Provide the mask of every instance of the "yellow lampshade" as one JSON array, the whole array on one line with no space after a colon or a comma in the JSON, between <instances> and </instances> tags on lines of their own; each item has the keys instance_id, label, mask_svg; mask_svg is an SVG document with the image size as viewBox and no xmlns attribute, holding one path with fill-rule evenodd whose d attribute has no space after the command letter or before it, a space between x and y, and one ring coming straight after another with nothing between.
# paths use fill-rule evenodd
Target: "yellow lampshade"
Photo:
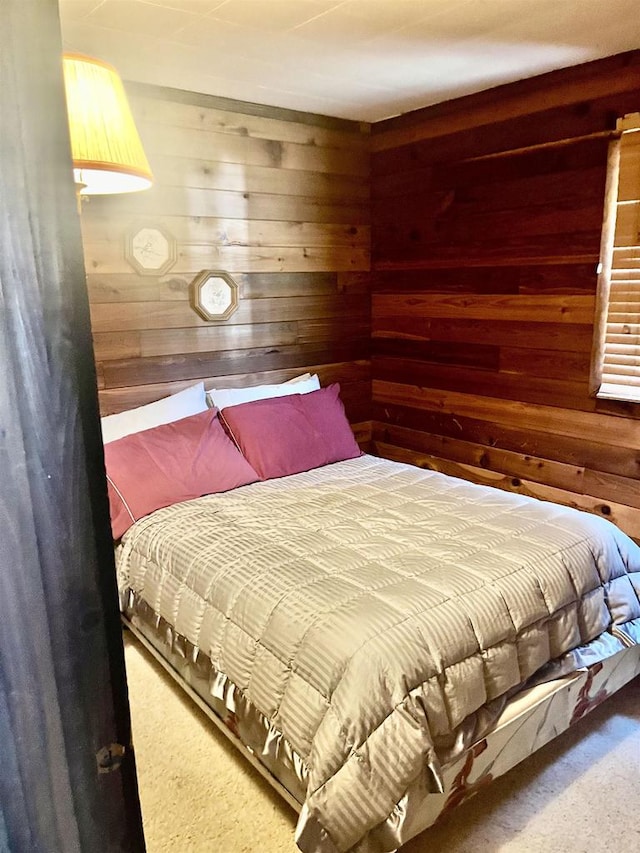
<instances>
[{"instance_id":1,"label":"yellow lampshade","mask_svg":"<svg viewBox=\"0 0 640 853\"><path fill-rule=\"evenodd\" d=\"M151 186L153 177L134 122L120 77L113 67L106 63L83 55L66 53L63 58L64 76L75 180L83 195L120 193L142 190Z\"/></svg>"}]
</instances>

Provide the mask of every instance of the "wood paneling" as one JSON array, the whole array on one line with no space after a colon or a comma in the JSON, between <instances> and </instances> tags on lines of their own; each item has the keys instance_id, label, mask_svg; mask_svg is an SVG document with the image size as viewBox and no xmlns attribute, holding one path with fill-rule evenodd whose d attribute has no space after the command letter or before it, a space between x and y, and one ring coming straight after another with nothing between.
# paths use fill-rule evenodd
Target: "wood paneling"
<instances>
[{"instance_id":1,"label":"wood paneling","mask_svg":"<svg viewBox=\"0 0 640 853\"><path fill-rule=\"evenodd\" d=\"M564 350L569 346L574 352L590 352L592 340L592 325L563 324L550 322L532 323L521 321L515 324L495 318L484 320L447 319L405 316L381 317L374 313L372 317L373 338L393 338L415 340L451 341L508 346L519 346L531 349Z\"/></svg>"},{"instance_id":2,"label":"wood paneling","mask_svg":"<svg viewBox=\"0 0 640 853\"><path fill-rule=\"evenodd\" d=\"M451 292L501 294L542 294L547 293L576 295L593 292L593 264L574 263L569 270L565 265L547 265L474 267L410 269L389 271L379 270L372 274L372 288L377 293L421 291L446 293Z\"/></svg>"},{"instance_id":3,"label":"wood paneling","mask_svg":"<svg viewBox=\"0 0 640 853\"><path fill-rule=\"evenodd\" d=\"M342 399L351 422L355 423L367 421L370 417L370 363L364 360L357 362L344 362L306 366L310 371L318 374L323 385L340 382ZM193 383L193 379L177 380L117 387L100 391L102 414L111 414L153 401L184 389ZM259 371L247 374L241 373L203 377L206 388L224 388L266 383L269 384L287 381L300 373L300 368L269 371Z\"/></svg>"},{"instance_id":4,"label":"wood paneling","mask_svg":"<svg viewBox=\"0 0 640 853\"><path fill-rule=\"evenodd\" d=\"M313 297L301 296L289 298L242 300L237 310L226 322L230 325L246 325L252 323L284 322L293 320L302 321L308 318L328 318L352 316L356 319L368 312L368 298L359 296L351 297L339 293L329 297ZM136 329L163 329L210 326L208 322L194 313L186 298L182 301L109 302L92 305L92 327L95 332L109 332Z\"/></svg>"},{"instance_id":5,"label":"wood paneling","mask_svg":"<svg viewBox=\"0 0 640 853\"><path fill-rule=\"evenodd\" d=\"M162 381L220 376L296 368L302 361L305 365L320 364L337 359L348 361L368 358L369 340L364 338L343 343L318 346L269 347L217 352L195 353L153 357L113 360L102 364L105 387L117 387L140 383L145 384Z\"/></svg>"},{"instance_id":6,"label":"wood paneling","mask_svg":"<svg viewBox=\"0 0 640 853\"><path fill-rule=\"evenodd\" d=\"M308 370L318 371L323 382L340 381L347 412L362 442L370 439L370 325L369 128L358 124L142 85L131 86L132 106L155 177L154 188L144 193L91 199L83 208L82 229L102 413L111 413L149 402L204 378L207 388L283 381ZM207 323L189 307L189 284L201 269L225 269L239 284L239 309L225 323ZM165 276L139 275L126 261L124 249L127 232L141 225L159 225L177 241L177 260Z\"/></svg>"},{"instance_id":7,"label":"wood paneling","mask_svg":"<svg viewBox=\"0 0 640 853\"><path fill-rule=\"evenodd\" d=\"M609 137L617 118L640 100L640 52L636 51L454 101L372 126L372 305L373 445L379 452L474 480L577 506L613 519L632 535L640 538L640 407L597 401L589 395L589 370ZM630 211L625 226L633 230L635 211Z\"/></svg>"},{"instance_id":8,"label":"wood paneling","mask_svg":"<svg viewBox=\"0 0 640 853\"><path fill-rule=\"evenodd\" d=\"M608 142L618 116L637 108L640 91L640 53L635 51L398 117L367 128L357 124L140 85L133 86L133 106L157 181L149 193L92 200L83 211L83 230L102 411L112 413L180 389L202 377L208 386L282 381L308 369L318 370L323 382L341 381L347 410L361 441L394 458L405 458L475 480L578 506L611 518L634 535L639 536L640 407L596 400L589 395L589 371ZM188 306L188 284L202 268L228 269L240 284L241 306L226 324L206 324ZM177 264L163 277L137 275L123 257L126 230L144 223L163 225L178 240ZM638 213L630 208L623 224L632 233Z\"/></svg>"},{"instance_id":9,"label":"wood paneling","mask_svg":"<svg viewBox=\"0 0 640 853\"><path fill-rule=\"evenodd\" d=\"M571 131L564 136L576 136L575 129L580 116L593 115L602 98L609 102L626 94L635 99L640 88L640 52L636 50L590 63L523 80L517 83L483 91L467 97L449 101L375 124L372 149L378 151L392 149L424 139L445 137L455 132L467 133L478 147L479 128L495 126L504 121L520 122L528 119L535 123L542 123L541 117L550 109L566 108L574 118ZM505 140L496 150L508 150L515 147ZM617 118L609 114L609 123Z\"/></svg>"},{"instance_id":10,"label":"wood paneling","mask_svg":"<svg viewBox=\"0 0 640 853\"><path fill-rule=\"evenodd\" d=\"M134 214L143 217L153 216L160 210L168 210L172 216L193 217L210 217L246 220L258 220L315 223L340 224L355 226L366 224L368 220L368 206L356 201L351 204L347 201L339 203L331 199L325 200L321 197L293 196L253 191L250 185L243 192L214 189L165 185L159 184L160 176L155 176L158 183L148 190L128 196L106 197L99 202L104 214L118 218ZM283 171L283 182L288 175Z\"/></svg>"},{"instance_id":11,"label":"wood paneling","mask_svg":"<svg viewBox=\"0 0 640 853\"><path fill-rule=\"evenodd\" d=\"M518 400L507 400L500 396L483 396L470 393L431 388L377 379L374 373L373 388L374 401L409 406L414 408L445 412L454 416L460 415L514 427L542 431L576 438L605 439L608 445L638 449L639 429L636 419L601 414L597 412L570 411L559 406L532 404Z\"/></svg>"},{"instance_id":12,"label":"wood paneling","mask_svg":"<svg viewBox=\"0 0 640 853\"><path fill-rule=\"evenodd\" d=\"M543 322L581 324L593 323L595 300L593 296L544 296L512 295L440 294L408 294L373 294L372 309L374 314L384 316L490 320L499 317L502 321L521 322Z\"/></svg>"},{"instance_id":13,"label":"wood paneling","mask_svg":"<svg viewBox=\"0 0 640 853\"><path fill-rule=\"evenodd\" d=\"M561 458L566 464L613 473L632 478L640 476L640 449L628 446L617 446L606 443L606 436L598 435L593 440L580 435L563 436L547 429L537 421L538 429L529 427L527 422L521 427L512 427L507 416L506 423L492 420L482 420L455 413L384 403L373 403L373 417L379 427L386 429L393 426L397 426L436 436L458 439L463 434L466 440L485 447L510 450L526 456L532 456L544 459Z\"/></svg>"}]
</instances>

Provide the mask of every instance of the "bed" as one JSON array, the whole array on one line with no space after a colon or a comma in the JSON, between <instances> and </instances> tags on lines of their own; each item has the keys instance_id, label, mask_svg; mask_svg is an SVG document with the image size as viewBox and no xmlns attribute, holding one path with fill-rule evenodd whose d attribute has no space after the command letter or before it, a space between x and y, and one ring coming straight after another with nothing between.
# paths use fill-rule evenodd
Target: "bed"
<instances>
[{"instance_id":1,"label":"bed","mask_svg":"<svg viewBox=\"0 0 640 853\"><path fill-rule=\"evenodd\" d=\"M139 483L140 445L152 437L155 457L165 461L187 422L198 424L197 468L203 468L202 440L221 419L237 445L233 449L256 474L215 492L133 512L115 553L124 619L194 697L207 708L300 814L295 840L303 853L390 853L491 780L538 748L640 673L640 548L608 521L578 511L360 453L349 433L336 390L323 389L290 396L288 402L252 402L199 414L107 445L107 472L115 472L122 444L126 476ZM115 474L109 481L115 504L126 494L126 483ZM303 470L310 454L325 461ZM169 479L189 468L181 458ZM322 450L310 448L319 435Z\"/></svg>"}]
</instances>

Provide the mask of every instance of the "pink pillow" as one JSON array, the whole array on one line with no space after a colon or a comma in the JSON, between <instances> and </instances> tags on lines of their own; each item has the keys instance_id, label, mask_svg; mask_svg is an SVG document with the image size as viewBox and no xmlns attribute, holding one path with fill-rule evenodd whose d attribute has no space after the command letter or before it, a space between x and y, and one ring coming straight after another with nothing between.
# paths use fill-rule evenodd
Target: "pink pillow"
<instances>
[{"instance_id":1,"label":"pink pillow","mask_svg":"<svg viewBox=\"0 0 640 853\"><path fill-rule=\"evenodd\" d=\"M157 509L212 493L224 491L256 481L258 476L227 436L218 420L216 409L209 409L201 413L167 424L126 436L105 445L105 452L112 530L114 539L120 538L133 522Z\"/></svg>"},{"instance_id":2,"label":"pink pillow","mask_svg":"<svg viewBox=\"0 0 640 853\"><path fill-rule=\"evenodd\" d=\"M220 415L238 446L262 480L289 475L338 461L360 456L361 452L346 417L339 395L339 384L332 385L309 393L255 401L226 408Z\"/></svg>"}]
</instances>

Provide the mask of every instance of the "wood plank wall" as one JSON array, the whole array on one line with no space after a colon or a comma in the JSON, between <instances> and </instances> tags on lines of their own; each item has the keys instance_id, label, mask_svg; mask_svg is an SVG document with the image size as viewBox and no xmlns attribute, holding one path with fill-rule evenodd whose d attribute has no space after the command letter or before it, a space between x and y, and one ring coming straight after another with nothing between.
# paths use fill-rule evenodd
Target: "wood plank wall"
<instances>
[{"instance_id":1,"label":"wood plank wall","mask_svg":"<svg viewBox=\"0 0 640 853\"><path fill-rule=\"evenodd\" d=\"M207 388L283 381L308 370L318 372L323 384L339 380L348 414L360 437L366 438L370 420L370 328L369 127L360 124L138 84L127 85L131 104L155 178L154 188L143 193L90 199L83 208L82 225L102 414L112 413L154 400L204 378ZM188 284L201 269L223 269L232 274L240 288L240 309L224 323L206 323L189 306ZM141 275L126 261L124 249L128 229L139 225L159 225L178 240L177 263L163 276Z\"/></svg>"},{"instance_id":2,"label":"wood plank wall","mask_svg":"<svg viewBox=\"0 0 640 853\"><path fill-rule=\"evenodd\" d=\"M480 482L584 508L614 520L633 537L640 538L640 406L599 402L588 394L589 368L608 144L607 132L614 128L617 117L640 108L640 50L442 104L372 126L372 317L373 435L376 452Z\"/></svg>"}]
</instances>

